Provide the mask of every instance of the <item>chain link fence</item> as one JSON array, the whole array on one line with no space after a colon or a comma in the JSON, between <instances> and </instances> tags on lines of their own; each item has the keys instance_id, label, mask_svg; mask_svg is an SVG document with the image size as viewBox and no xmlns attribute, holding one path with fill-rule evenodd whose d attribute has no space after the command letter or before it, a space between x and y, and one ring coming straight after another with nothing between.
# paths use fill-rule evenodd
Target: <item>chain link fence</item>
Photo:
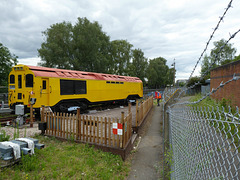
<instances>
[{"instance_id":1,"label":"chain link fence","mask_svg":"<svg viewBox=\"0 0 240 180\"><path fill-rule=\"evenodd\" d=\"M170 150L172 155L171 164L171 179L240 179L240 173L240 116L238 108L234 112L229 108L226 113L226 109L203 107L205 108L194 107L187 105L177 105L167 109L169 120L169 138Z\"/></svg>"}]
</instances>

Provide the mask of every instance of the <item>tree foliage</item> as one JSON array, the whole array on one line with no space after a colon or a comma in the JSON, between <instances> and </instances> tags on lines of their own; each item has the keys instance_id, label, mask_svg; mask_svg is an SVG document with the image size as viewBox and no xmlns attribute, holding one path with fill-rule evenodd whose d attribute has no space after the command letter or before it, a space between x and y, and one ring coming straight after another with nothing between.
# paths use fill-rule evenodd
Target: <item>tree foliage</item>
<instances>
[{"instance_id":1,"label":"tree foliage","mask_svg":"<svg viewBox=\"0 0 240 180\"><path fill-rule=\"evenodd\" d=\"M41 57L41 61L43 61L39 64L42 66L58 68L62 68L71 69L72 64L72 60L74 59L72 47L72 26L71 24L67 22L62 22L64 23L58 23L53 25L45 31L44 30L43 34L46 38L46 42L43 42L40 49L38 49L39 55Z\"/></svg>"},{"instance_id":2,"label":"tree foliage","mask_svg":"<svg viewBox=\"0 0 240 180\"><path fill-rule=\"evenodd\" d=\"M227 41L223 39L219 40L221 41L217 41L212 44L214 44L214 48L211 50L210 57L211 62L213 62L215 59L215 57L218 57L216 63L219 67L219 65L223 65L233 61L234 57L235 57L236 49L231 46L233 46L232 44L228 44L225 46L224 46L226 43ZM223 48L222 48L223 46L225 47Z\"/></svg>"},{"instance_id":3,"label":"tree foliage","mask_svg":"<svg viewBox=\"0 0 240 180\"><path fill-rule=\"evenodd\" d=\"M138 77L143 81L144 85L146 84L146 70L148 66L148 62L146 57L144 57L144 54L142 50L140 49L136 49L132 50L132 59L131 59L132 61L129 66L129 71L128 75Z\"/></svg>"},{"instance_id":4,"label":"tree foliage","mask_svg":"<svg viewBox=\"0 0 240 180\"><path fill-rule=\"evenodd\" d=\"M169 73L169 68L166 64L167 60L162 57L157 57L159 58L155 58L149 61L149 65L147 70L148 86L151 88L158 88L166 86L168 82L168 78L167 74Z\"/></svg>"},{"instance_id":5,"label":"tree foliage","mask_svg":"<svg viewBox=\"0 0 240 180\"><path fill-rule=\"evenodd\" d=\"M111 51L110 51L112 63L113 67L112 72L119 75L127 75L129 74L129 70L130 60L132 56L132 47L134 46L125 40L115 40L111 42Z\"/></svg>"},{"instance_id":6,"label":"tree foliage","mask_svg":"<svg viewBox=\"0 0 240 180\"><path fill-rule=\"evenodd\" d=\"M116 40L110 41L110 37L102 31L102 27L96 22L91 22L86 18L78 18L75 25L73 25L69 22L65 22L53 24L46 30L42 33L46 40L41 44L41 48L38 51L41 61L39 65L48 67L79 70L93 72L107 73L111 74L135 76L140 78L145 85L148 79L148 86L156 88L165 86L168 84L173 84L173 81L175 73L174 69L169 69L166 64L167 60L161 57L153 59L148 62L148 60L141 49L133 49L133 45L126 40Z\"/></svg>"},{"instance_id":7,"label":"tree foliage","mask_svg":"<svg viewBox=\"0 0 240 180\"><path fill-rule=\"evenodd\" d=\"M78 18L78 22L77 23L73 28L73 51L74 56L73 69L78 70L88 71L101 72L105 72L105 74L108 70L109 64L109 57L108 53L109 51L110 37L106 35L107 34L102 31L102 27L96 22L91 23L87 18Z\"/></svg>"},{"instance_id":8,"label":"tree foliage","mask_svg":"<svg viewBox=\"0 0 240 180\"><path fill-rule=\"evenodd\" d=\"M211 56L205 55L204 57L201 68L201 75L205 75L205 78L203 79L209 79L210 77L210 66L212 65L211 69L231 62L234 61L236 50L233 46L232 44L226 44L227 41L223 39L219 40L221 41L217 41L212 44L214 44L214 48L211 50L210 55ZM215 64L212 63L216 62L215 63ZM206 72L208 73L205 73Z\"/></svg>"},{"instance_id":9,"label":"tree foliage","mask_svg":"<svg viewBox=\"0 0 240 180\"><path fill-rule=\"evenodd\" d=\"M0 43L0 72L1 76L0 81L0 86L6 86L8 81L8 74L10 73L12 66L17 64L17 59L18 57L13 54L11 54L8 48L2 45L4 44Z\"/></svg>"},{"instance_id":10,"label":"tree foliage","mask_svg":"<svg viewBox=\"0 0 240 180\"><path fill-rule=\"evenodd\" d=\"M73 26L71 23L67 22L58 23L53 25L42 33L46 38L46 42L42 43L41 47L38 51L42 61L39 65L51 67L80 70L85 71L103 72L107 72L107 65L109 61L108 53L109 51L109 37L102 30L101 26L96 22L91 23L87 18L78 18L77 24Z\"/></svg>"}]
</instances>

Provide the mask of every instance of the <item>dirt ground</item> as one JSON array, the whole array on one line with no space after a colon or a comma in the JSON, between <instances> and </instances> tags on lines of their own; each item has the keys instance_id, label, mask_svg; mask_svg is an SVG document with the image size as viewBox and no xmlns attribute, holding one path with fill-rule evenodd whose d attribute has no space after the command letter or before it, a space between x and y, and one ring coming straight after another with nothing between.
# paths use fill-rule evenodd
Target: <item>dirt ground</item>
<instances>
[{"instance_id":1,"label":"dirt ground","mask_svg":"<svg viewBox=\"0 0 240 180\"><path fill-rule=\"evenodd\" d=\"M112 109L108 109L100 111L93 110L88 112L87 114L82 114L84 115L103 117L108 117L117 118L121 119L121 113L124 112L124 116L126 117L127 116L129 107L127 106L120 106ZM136 105L132 105L131 107L132 117L132 124L135 125L136 121Z\"/></svg>"}]
</instances>

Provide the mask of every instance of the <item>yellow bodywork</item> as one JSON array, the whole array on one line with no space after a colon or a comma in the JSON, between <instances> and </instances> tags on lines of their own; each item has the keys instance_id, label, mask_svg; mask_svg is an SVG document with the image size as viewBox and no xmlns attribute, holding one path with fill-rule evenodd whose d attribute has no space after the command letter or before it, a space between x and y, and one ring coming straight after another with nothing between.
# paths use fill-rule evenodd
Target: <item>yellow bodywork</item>
<instances>
[{"instance_id":1,"label":"yellow bodywork","mask_svg":"<svg viewBox=\"0 0 240 180\"><path fill-rule=\"evenodd\" d=\"M31 98L36 98L36 103L32 106L35 108L39 108L43 105L48 106L53 106L62 100L73 99L87 99L90 103L99 102L126 99L130 95L137 95L141 98L143 95L143 86L141 82L131 82L125 81L121 84L106 83L106 80L84 79L77 79L86 81L87 94L60 95L60 79L73 80L77 80L73 78L47 77L36 76L28 66L24 65L15 65L9 75L9 106L11 107L16 104L22 104L30 106L29 102ZM26 75L31 74L33 75L33 87L26 87ZM10 80L10 75L12 79L14 77L14 84L12 80ZM43 81L45 83L43 86Z\"/></svg>"}]
</instances>

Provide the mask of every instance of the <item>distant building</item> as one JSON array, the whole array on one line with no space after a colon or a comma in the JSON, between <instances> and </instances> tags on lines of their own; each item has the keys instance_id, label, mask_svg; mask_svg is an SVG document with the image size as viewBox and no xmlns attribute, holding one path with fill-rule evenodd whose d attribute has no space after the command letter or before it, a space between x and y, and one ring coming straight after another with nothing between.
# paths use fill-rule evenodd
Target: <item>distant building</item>
<instances>
[{"instance_id":1,"label":"distant building","mask_svg":"<svg viewBox=\"0 0 240 180\"><path fill-rule=\"evenodd\" d=\"M204 95L205 95L210 92L210 79L206 79L208 80L205 80L205 84L203 85L201 85L201 94Z\"/></svg>"}]
</instances>

